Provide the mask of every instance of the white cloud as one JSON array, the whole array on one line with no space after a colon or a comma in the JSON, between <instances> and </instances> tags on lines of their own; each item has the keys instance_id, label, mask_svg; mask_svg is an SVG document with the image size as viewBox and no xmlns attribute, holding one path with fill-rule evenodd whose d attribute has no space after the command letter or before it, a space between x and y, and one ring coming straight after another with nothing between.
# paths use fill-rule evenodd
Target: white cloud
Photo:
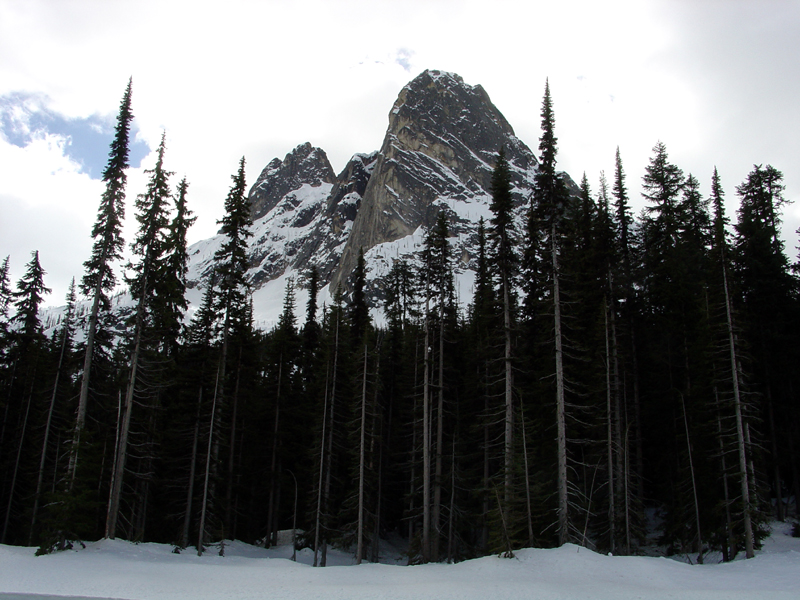
<instances>
[{"instance_id":1,"label":"white cloud","mask_svg":"<svg viewBox=\"0 0 800 600\"><path fill-rule=\"evenodd\" d=\"M736 204L735 189L755 163L771 163L785 172L788 199L800 194L800 141L790 133L800 125L796 104L800 83L797 4L702 3L665 1L587 2L470 1L242 1L211 5L156 1L60 2L0 2L0 95L19 90L47 95L52 110L73 118L115 114L129 76L133 76L133 109L140 137L155 149L164 128L167 134L166 167L190 181L189 200L199 219L189 235L194 242L215 232L239 157L246 155L248 182L252 183L266 163L306 141L323 148L338 172L353 153L376 150L382 141L390 108L402 86L425 67L457 72L470 84L481 84L524 141L534 150L538 145L541 100L545 78L549 77L554 100L560 165L578 180L584 170L595 188L601 169L611 174L615 148L620 146L632 195L637 203L641 178L655 142L663 139L675 164L698 177L707 193L713 165L719 166L731 208ZM25 263L28 245L10 247L9 239L25 242L18 231L37 229L55 213L70 225L69 246L78 270L88 255L89 235L101 190L60 161L57 147L28 149L21 154L3 146L1 159L13 154L17 163L0 164L0 187L5 235L7 214L13 205L14 234L0 243L16 265ZM129 207L144 181L132 172L129 181ZM787 212L787 231L793 231L800 222L794 207ZM52 194L61 203L37 213Z\"/></svg>"}]
</instances>

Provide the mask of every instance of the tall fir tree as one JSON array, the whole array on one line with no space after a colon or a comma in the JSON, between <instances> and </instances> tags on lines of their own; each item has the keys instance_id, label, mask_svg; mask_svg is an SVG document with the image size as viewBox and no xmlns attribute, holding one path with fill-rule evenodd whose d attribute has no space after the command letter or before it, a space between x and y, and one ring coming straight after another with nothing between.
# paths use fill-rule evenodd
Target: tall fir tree
<instances>
[{"instance_id":1,"label":"tall fir tree","mask_svg":"<svg viewBox=\"0 0 800 600\"><path fill-rule=\"evenodd\" d=\"M171 197L169 178L173 173L165 170L163 165L165 150L165 133L163 133L157 152L155 168L144 171L150 175L146 192L137 196L135 204L139 229L131 250L139 260L130 266L134 275L128 279L132 298L136 304L133 320L133 330L128 368L129 372L121 421L118 425L119 434L106 523L106 537L115 539L125 470L128 454L128 441L135 395L142 397L158 395L158 374L151 374L151 380L147 386L142 386L139 370L146 358L147 351L155 351L160 342L162 332L153 330L155 319L153 313L163 256L165 231L168 224L168 203Z\"/></svg>"},{"instance_id":2,"label":"tall fir tree","mask_svg":"<svg viewBox=\"0 0 800 600\"><path fill-rule=\"evenodd\" d=\"M570 539L566 430L566 380L564 368L564 346L562 312L562 267L559 262L562 254L561 239L564 233L565 218L569 199L567 190L561 177L556 170L557 142L555 135L555 122L548 80L546 84L541 112L540 165L535 178L534 207L548 257L546 275L550 288L550 302L552 306L553 323L555 396L557 435L557 489L558 493L557 526L559 544L567 543Z\"/></svg>"},{"instance_id":3,"label":"tall fir tree","mask_svg":"<svg viewBox=\"0 0 800 600\"><path fill-rule=\"evenodd\" d=\"M0 535L0 543L8 543L11 539L22 541L23 530L22 526L23 500L20 489L25 487L24 463L31 454L27 451L31 443L31 427L36 410L33 406L38 392L38 380L43 367L45 349L45 340L39 315L39 310L44 296L51 291L44 284L45 272L41 266L38 251L34 251L22 277L17 284L17 291L13 293L15 310L12 325L14 330L11 357L14 365L9 393L4 411L4 434L10 416L16 418L16 427L6 435L2 435L2 456L0 478L4 485L0 501L3 508L3 523ZM31 492L25 489L25 497Z\"/></svg>"},{"instance_id":4,"label":"tall fir tree","mask_svg":"<svg viewBox=\"0 0 800 600\"><path fill-rule=\"evenodd\" d=\"M122 233L125 205L126 171L129 166L130 127L133 117L131 110L132 78L128 83L120 105L114 137L110 148L109 159L102 178L106 187L101 199L96 222L92 230L94 241L91 258L83 264L86 270L81 285L81 292L92 300L86 334L86 344L80 392L68 471L68 486L72 489L80 448L81 437L85 424L89 396L95 339L100 321L100 310L107 311L110 307L108 293L114 289L116 280L112 265L115 260L121 259L124 246Z\"/></svg>"},{"instance_id":5,"label":"tall fir tree","mask_svg":"<svg viewBox=\"0 0 800 600\"><path fill-rule=\"evenodd\" d=\"M515 230L513 214L513 202L510 171L504 148L501 148L493 171L491 185L492 199L490 205L492 214L489 238L491 245L492 262L497 289L498 304L502 315L503 347L503 374L504 382L503 401L505 413L504 420L504 472L502 512L510 514L514 491L514 431L515 427L514 384L514 346L513 342L516 317L516 282L519 264L519 259L515 250Z\"/></svg>"}]
</instances>

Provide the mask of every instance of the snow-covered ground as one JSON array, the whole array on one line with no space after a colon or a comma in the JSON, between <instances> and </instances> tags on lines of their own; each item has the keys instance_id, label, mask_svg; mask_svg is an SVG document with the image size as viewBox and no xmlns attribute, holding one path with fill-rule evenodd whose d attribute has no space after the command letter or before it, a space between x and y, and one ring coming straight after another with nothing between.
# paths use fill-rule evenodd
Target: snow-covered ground
<instances>
[{"instance_id":1,"label":"snow-covered ground","mask_svg":"<svg viewBox=\"0 0 800 600\"><path fill-rule=\"evenodd\" d=\"M436 564L410 567L387 564L350 565L352 557L339 552L329 553L329 568L311 568L309 550L298 552L298 562L290 562L290 545L267 550L237 542L226 543L224 558L212 549L200 558L190 549L175 555L170 546L106 540L87 544L85 548L35 558L34 549L0 545L0 598L17 598L16 594L42 594L99 598L195 600L212 599L372 600L405 599L467 600L534 599L562 600L575 599L616 600L635 599L725 599L772 600L800 598L800 539L791 537L789 524L774 524L773 533L754 559L724 564L693 565L665 558L604 556L574 545L553 549L519 550L513 560L492 556L451 565ZM391 549L384 552L391 562Z\"/></svg>"}]
</instances>

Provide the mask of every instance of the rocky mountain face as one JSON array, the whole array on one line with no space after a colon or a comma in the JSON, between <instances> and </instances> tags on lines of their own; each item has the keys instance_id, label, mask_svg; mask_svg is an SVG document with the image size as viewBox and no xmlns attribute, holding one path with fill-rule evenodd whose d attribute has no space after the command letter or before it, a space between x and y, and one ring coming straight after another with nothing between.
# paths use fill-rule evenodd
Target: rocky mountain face
<instances>
[{"instance_id":1,"label":"rocky mountain face","mask_svg":"<svg viewBox=\"0 0 800 600\"><path fill-rule=\"evenodd\" d=\"M512 128L493 104L481 86L468 86L458 75L426 70L402 89L390 113L388 129L362 203L332 282L334 286L343 281L353 269L360 248L367 252L377 246L413 235L418 229L432 226L440 209L447 212L452 233L461 236L475 231L479 215L487 217L491 177L499 148L505 147L509 163L512 167L518 204L522 204L530 191L537 162L531 151L515 136ZM471 244L461 243L462 262L473 255Z\"/></svg>"},{"instance_id":2,"label":"rocky mountain face","mask_svg":"<svg viewBox=\"0 0 800 600\"><path fill-rule=\"evenodd\" d=\"M265 167L249 193L253 222L250 280L254 289L254 308L264 322L276 319L284 289L288 276L302 280L312 264L320 271L323 301L340 285L346 288L360 249L366 254L369 295L375 305L381 296L381 281L396 258L418 261L425 233L442 209L448 217L460 302L469 302L477 252L477 223L482 216L488 225L491 176L499 149L504 146L510 167L520 233L538 162L480 86L467 85L457 74L426 70L403 88L389 114L389 125L380 151L355 155L340 174L335 177L324 151L305 142L281 159L276 158ZM190 277L197 285L210 268L213 255L221 240L213 238L192 245Z\"/></svg>"}]
</instances>

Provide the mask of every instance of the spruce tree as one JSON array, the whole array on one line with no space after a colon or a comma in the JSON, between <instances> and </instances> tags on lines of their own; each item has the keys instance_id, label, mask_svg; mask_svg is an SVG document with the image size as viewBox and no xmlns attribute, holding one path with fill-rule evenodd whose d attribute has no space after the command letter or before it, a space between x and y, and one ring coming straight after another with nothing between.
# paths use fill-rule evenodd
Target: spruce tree
<instances>
[{"instance_id":1,"label":"spruce tree","mask_svg":"<svg viewBox=\"0 0 800 600\"><path fill-rule=\"evenodd\" d=\"M0 497L4 502L3 526L0 535L0 543L8 543L12 515L22 513L20 493L21 479L23 475L22 462L27 455L24 451L30 442L30 429L33 416L31 410L37 388L38 374L42 368L45 340L39 315L39 309L44 297L51 290L44 285L45 272L40 265L38 251L34 251L23 275L17 284L17 291L13 294L16 313L11 322L14 327L14 343L10 353L14 364L9 396L4 413L4 425L10 414L17 419L17 427L11 436L2 439L3 471L2 476L5 498ZM21 531L11 535L17 538Z\"/></svg>"},{"instance_id":2,"label":"spruce tree","mask_svg":"<svg viewBox=\"0 0 800 600\"><path fill-rule=\"evenodd\" d=\"M64 393L63 387L69 386L72 374L69 366L73 352L73 342L75 322L76 296L76 285L73 277L66 298L66 305L60 331L54 332L53 339L54 345L58 355L58 361L55 368L55 374L46 415L35 491L33 496L34 502L31 514L31 521L28 545L32 545L34 538L37 534L37 521L43 490L44 478L48 462L52 460L53 466L52 471L57 473L59 448L50 449L52 445L51 436L53 430L57 428L56 422L58 414L57 402ZM46 532L41 538L43 548L54 540L48 539L54 532ZM52 501L51 506L59 503Z\"/></svg>"},{"instance_id":3,"label":"spruce tree","mask_svg":"<svg viewBox=\"0 0 800 600\"><path fill-rule=\"evenodd\" d=\"M723 207L723 191L716 166L712 178L711 200L714 215L712 243L710 257L711 299L717 304L722 303L724 308L717 322L720 351L715 352L715 357L721 354L725 359L716 358L720 364L716 377L717 409L719 413L718 431L722 469L726 534L722 540L724 560L732 560L736 552L737 540L731 513L736 512L737 504L741 518L735 521L742 524L746 559L754 556L755 540L752 514L754 506L751 499L755 482L750 480L747 466L750 450L745 443L745 430L747 415L746 392L741 370L742 359L739 341L740 333L734 309L734 298L731 250L726 227L728 222ZM733 502L733 490L728 491L727 444L731 429L735 431L736 449L734 461L738 468L732 469L733 479L739 479L740 498L738 503ZM731 403L734 416L734 426L723 427L730 419L723 419L723 415L731 413Z\"/></svg>"},{"instance_id":4,"label":"spruce tree","mask_svg":"<svg viewBox=\"0 0 800 600\"><path fill-rule=\"evenodd\" d=\"M492 245L492 260L497 286L497 294L499 306L502 313L504 384L503 394L505 411L504 422L504 490L502 511L508 515L511 509L514 483L514 387L513 364L514 357L513 340L516 300L515 287L519 259L514 249L515 233L510 171L504 148L501 147L493 173L491 185L492 199L490 206L492 214L489 238Z\"/></svg>"},{"instance_id":5,"label":"spruce tree","mask_svg":"<svg viewBox=\"0 0 800 600\"><path fill-rule=\"evenodd\" d=\"M138 261L130 266L134 274L129 280L131 294L136 304L133 326L128 378L123 411L119 425L119 437L106 523L106 537L113 539L116 537L117 522L128 450L128 439L131 423L135 394L154 394L156 390L141 390L138 378L140 365L149 346L154 349L162 332L152 331L154 322L153 311L164 248L164 233L168 223L167 204L171 196L168 180L172 173L164 170L165 133L157 150L157 160L154 169L144 171L150 174L146 192L137 196L135 204L139 230L132 247L133 254L138 257Z\"/></svg>"},{"instance_id":6,"label":"spruce tree","mask_svg":"<svg viewBox=\"0 0 800 600\"><path fill-rule=\"evenodd\" d=\"M9 321L8 310L11 303L12 293L9 282L10 256L6 256L0 268L0 368L2 368L4 358L6 354L8 345L8 327Z\"/></svg>"},{"instance_id":7,"label":"spruce tree","mask_svg":"<svg viewBox=\"0 0 800 600\"><path fill-rule=\"evenodd\" d=\"M551 287L550 296L553 312L553 331L555 364L557 444L557 486L558 492L557 525L559 545L570 541L566 434L566 415L565 384L561 287L562 283L561 250L561 237L564 232L564 219L569 199L567 190L561 177L556 170L557 140L554 133L555 122L549 85L547 81L542 105L541 116L542 135L539 146L540 154L540 165L535 179L534 204L549 258L547 276Z\"/></svg>"},{"instance_id":8,"label":"spruce tree","mask_svg":"<svg viewBox=\"0 0 800 600\"><path fill-rule=\"evenodd\" d=\"M763 403L763 417L769 444L769 467L778 520L786 517L783 502L783 473L794 469L788 444L797 445L799 440L789 424L797 419L793 390L798 389L794 366L799 358L795 341L798 332L797 279L793 276L780 234L781 210L785 203L783 174L769 164L765 168L757 164L737 190L741 200L736 227L735 253L744 308L747 315L746 334L754 360L754 375Z\"/></svg>"},{"instance_id":9,"label":"spruce tree","mask_svg":"<svg viewBox=\"0 0 800 600\"><path fill-rule=\"evenodd\" d=\"M68 471L68 486L72 489L80 448L81 436L85 423L89 394L95 339L100 319L100 310L107 311L110 307L108 293L114 289L117 281L112 268L113 261L121 259L123 250L122 225L124 217L125 190L127 179L126 170L129 166L130 125L133 118L131 110L131 96L132 80L130 80L122 99L115 129L115 136L111 144L108 163L103 173L102 179L106 186L101 201L96 222L92 230L94 241L91 258L84 263L86 271L81 284L81 292L92 300L86 334L86 344L80 393Z\"/></svg>"},{"instance_id":10,"label":"spruce tree","mask_svg":"<svg viewBox=\"0 0 800 600\"><path fill-rule=\"evenodd\" d=\"M188 182L184 177L178 185L174 197L174 215L170 223L164 240L163 257L163 265L160 270L157 288L160 292L157 297L158 306L154 309L155 329L161 332L161 345L168 354L173 355L177 352L179 338L182 333L183 317L188 307L186 296L189 257L187 251L187 232L197 219L187 205Z\"/></svg>"},{"instance_id":11,"label":"spruce tree","mask_svg":"<svg viewBox=\"0 0 800 600\"><path fill-rule=\"evenodd\" d=\"M208 531L206 517L210 507L209 499L215 499L223 423L232 415L235 417L236 393L229 398L228 363L232 356L240 358L237 348L231 353L231 345L248 333L249 326L247 297L248 293L247 271L248 267L248 238L252 236L249 203L246 195L245 160L242 156L236 175L231 176L233 183L225 201L225 214L220 222L220 233L226 239L214 255L214 265L217 281L214 309L221 317L221 352L218 363L217 382L212 404L212 415L209 436L209 455L215 459L207 461L206 488L201 508L202 513L197 552L202 553Z\"/></svg>"}]
</instances>

